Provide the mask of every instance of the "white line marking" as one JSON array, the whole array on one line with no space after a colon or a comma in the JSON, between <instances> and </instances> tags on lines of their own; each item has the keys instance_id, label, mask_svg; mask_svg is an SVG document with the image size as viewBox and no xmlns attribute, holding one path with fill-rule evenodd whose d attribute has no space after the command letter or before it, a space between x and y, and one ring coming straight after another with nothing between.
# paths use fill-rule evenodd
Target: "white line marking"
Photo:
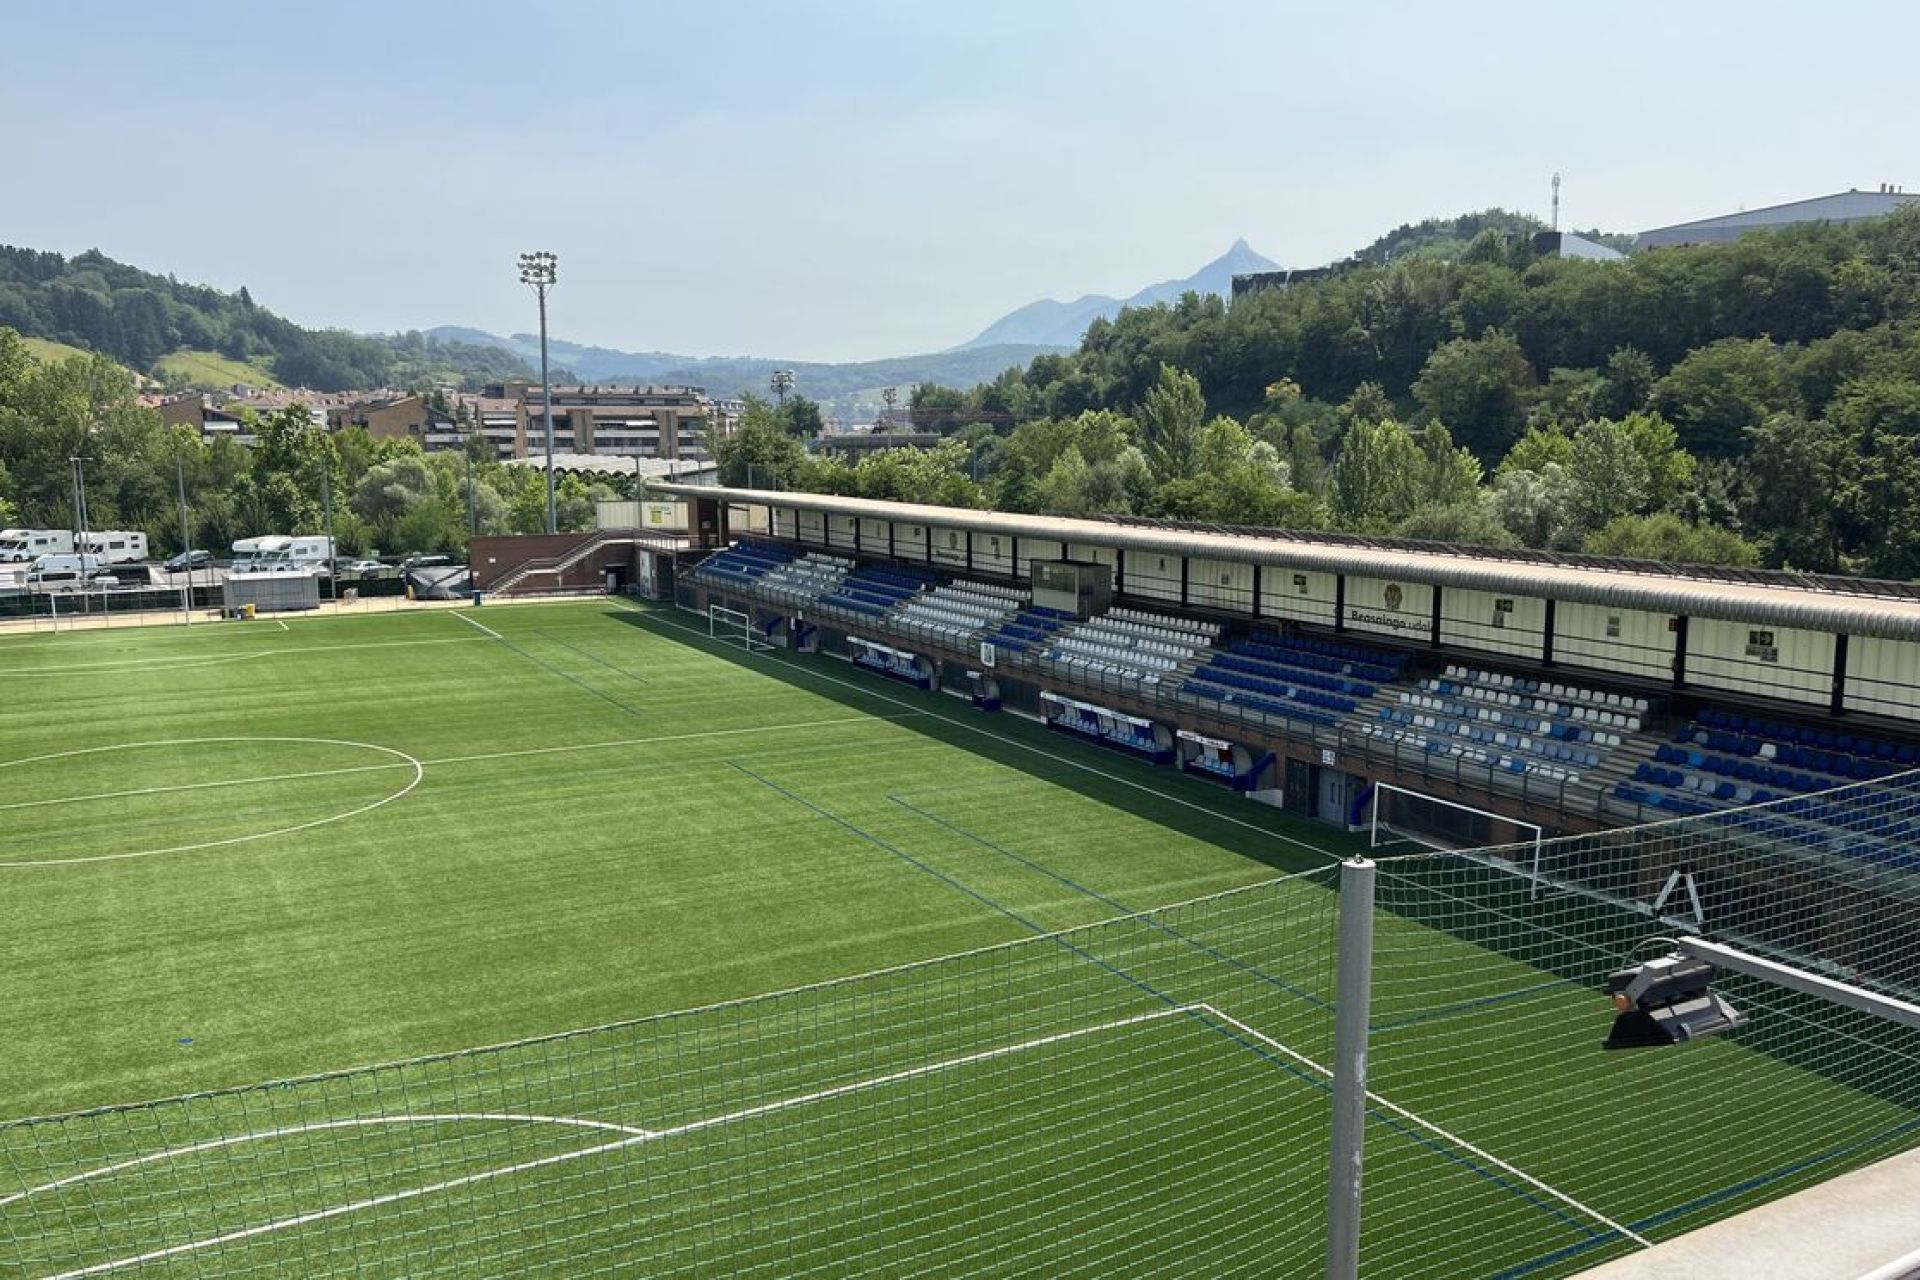
<instances>
[{"instance_id":1,"label":"white line marking","mask_svg":"<svg viewBox=\"0 0 1920 1280\"><path fill-rule=\"evenodd\" d=\"M367 1198L60 1273L46 1280L77 1280L264 1235L517 1174L739 1122L1076 1039L1189 1013L1197 1006L1180 1006L1160 1009L1006 1045L750 1107L660 1130L646 1131L614 1141Z\"/></svg>"},{"instance_id":2,"label":"white line marking","mask_svg":"<svg viewBox=\"0 0 1920 1280\"><path fill-rule=\"evenodd\" d=\"M412 767L413 776L398 790L382 798L352 810L264 832L251 833L223 839L157 849L54 859L0 861L0 868L39 868L126 860L222 847L308 830L371 812L407 795L424 779L424 765L419 759L391 747L353 741L308 737L265 736L257 737L217 737L153 741L72 750L0 763L1 768L35 761L140 748L221 743L294 743L343 746L387 754Z\"/></svg>"},{"instance_id":3,"label":"white line marking","mask_svg":"<svg viewBox=\"0 0 1920 1280\"><path fill-rule=\"evenodd\" d=\"M456 1123L537 1123L617 1132L635 1136L650 1136L650 1131L639 1127L573 1117L512 1113L427 1113L330 1120L283 1127L193 1143L110 1164L28 1188L0 1198L0 1209L32 1196L99 1179L135 1168L212 1150L314 1132L353 1128L396 1127L419 1124Z\"/></svg>"},{"instance_id":4,"label":"white line marking","mask_svg":"<svg viewBox=\"0 0 1920 1280\"><path fill-rule=\"evenodd\" d=\"M284 620L275 619L282 632L288 632L291 630Z\"/></svg>"},{"instance_id":5,"label":"white line marking","mask_svg":"<svg viewBox=\"0 0 1920 1280\"><path fill-rule=\"evenodd\" d=\"M1324 848L1145 785L1092 766L998 734L981 726L928 710L919 709L872 688L817 671L814 667L791 659L781 659L782 664L818 678L898 706L919 710L922 714L1019 749L1094 775L1172 803L1338 861L1342 856ZM697 636L706 634L679 619L677 611L644 609L618 601L620 608L646 616L661 616ZM773 657L762 650L761 656Z\"/></svg>"},{"instance_id":6,"label":"white line marking","mask_svg":"<svg viewBox=\"0 0 1920 1280\"><path fill-rule=\"evenodd\" d=\"M481 637L462 637L396 641L349 642L326 645L307 645L230 654L165 656L98 663L31 667L0 668L0 677L49 674L70 675L106 670L150 670L171 671L294 654L333 653L367 649L472 643L481 643Z\"/></svg>"},{"instance_id":7,"label":"white line marking","mask_svg":"<svg viewBox=\"0 0 1920 1280\"><path fill-rule=\"evenodd\" d=\"M387 752L402 757L391 762L250 778L167 785L117 792L0 804L0 812L38 807L130 797L339 776L401 768L422 768L535 756L648 745L767 732L792 731L877 721L890 722L924 713L911 711L894 716L857 715L804 722L757 726L475 754L434 759L417 759L408 754L370 744L342 743ZM326 739L212 738L172 740L92 747L0 761L1 768L106 751L218 741L335 741ZM0 872L9 867L66 865L87 858L32 862L0 861ZM111 855L122 858L216 846L208 845ZM271 832L244 838L255 839L286 832Z\"/></svg>"},{"instance_id":8,"label":"white line marking","mask_svg":"<svg viewBox=\"0 0 1920 1280\"><path fill-rule=\"evenodd\" d=\"M214 655L187 655L54 666L0 668L0 677L55 674L60 675L80 675L97 671L152 670L165 671L180 670L252 660L271 656L271 650L236 654Z\"/></svg>"},{"instance_id":9,"label":"white line marking","mask_svg":"<svg viewBox=\"0 0 1920 1280\"><path fill-rule=\"evenodd\" d=\"M397 760L379 764L341 767L256 777L222 779L208 782L172 784L104 793L49 798L0 804L0 812L146 796L238 787L331 777L409 767L409 761Z\"/></svg>"},{"instance_id":10,"label":"white line marking","mask_svg":"<svg viewBox=\"0 0 1920 1280\"><path fill-rule=\"evenodd\" d=\"M1451 1132L1386 1099L1369 1089L1365 1095L1370 1102L1492 1165L1643 1247L1651 1247L1651 1241L1578 1200ZM1327 1079L1333 1079L1332 1070L1210 1005L1202 1003L1194 1006L1314 1071Z\"/></svg>"},{"instance_id":11,"label":"white line marking","mask_svg":"<svg viewBox=\"0 0 1920 1280\"><path fill-rule=\"evenodd\" d=\"M494 639L504 642L505 638L499 633L486 625L470 617L464 613L453 613L452 616L470 626L478 629Z\"/></svg>"}]
</instances>

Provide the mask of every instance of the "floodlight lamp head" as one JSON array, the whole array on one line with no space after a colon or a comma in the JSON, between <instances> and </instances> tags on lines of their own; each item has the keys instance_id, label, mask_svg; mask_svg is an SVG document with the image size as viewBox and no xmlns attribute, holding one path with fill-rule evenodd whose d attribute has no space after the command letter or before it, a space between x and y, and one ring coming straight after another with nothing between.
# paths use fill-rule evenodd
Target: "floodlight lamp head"
<instances>
[{"instance_id":1,"label":"floodlight lamp head","mask_svg":"<svg viewBox=\"0 0 1920 1280\"><path fill-rule=\"evenodd\" d=\"M1710 988L1715 966L1678 952L1645 963L1616 971L1607 978L1606 990L1618 1012L1603 1048L1611 1049L1664 1046L1707 1037L1746 1025L1748 1019Z\"/></svg>"},{"instance_id":2,"label":"floodlight lamp head","mask_svg":"<svg viewBox=\"0 0 1920 1280\"><path fill-rule=\"evenodd\" d=\"M547 251L535 251L520 254L517 261L522 284L538 287L549 286L557 281L557 255Z\"/></svg>"}]
</instances>

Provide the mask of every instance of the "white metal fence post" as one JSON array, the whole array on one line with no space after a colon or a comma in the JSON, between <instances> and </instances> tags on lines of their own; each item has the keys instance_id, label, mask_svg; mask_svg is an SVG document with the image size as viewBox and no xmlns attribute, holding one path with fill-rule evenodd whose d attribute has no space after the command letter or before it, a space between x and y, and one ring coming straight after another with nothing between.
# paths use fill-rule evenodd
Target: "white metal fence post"
<instances>
[{"instance_id":1,"label":"white metal fence post","mask_svg":"<svg viewBox=\"0 0 1920 1280\"><path fill-rule=\"evenodd\" d=\"M1356 1280L1358 1275L1363 1153L1367 1098L1367 1064L1374 907L1375 863L1358 857L1342 864L1329 1188L1327 1280Z\"/></svg>"}]
</instances>

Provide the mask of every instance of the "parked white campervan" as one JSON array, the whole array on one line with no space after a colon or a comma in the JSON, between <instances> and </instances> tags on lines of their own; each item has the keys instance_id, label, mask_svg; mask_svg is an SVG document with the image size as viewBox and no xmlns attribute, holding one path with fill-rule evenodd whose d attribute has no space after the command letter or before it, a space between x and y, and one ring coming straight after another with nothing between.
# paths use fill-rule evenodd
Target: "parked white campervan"
<instances>
[{"instance_id":1,"label":"parked white campervan","mask_svg":"<svg viewBox=\"0 0 1920 1280\"><path fill-rule=\"evenodd\" d=\"M326 566L332 561L333 545L330 539L322 536L275 536L252 540L257 543L248 562L248 572L313 572Z\"/></svg>"},{"instance_id":2,"label":"parked white campervan","mask_svg":"<svg viewBox=\"0 0 1920 1280\"><path fill-rule=\"evenodd\" d=\"M44 555L72 553L76 550L72 533L66 530L56 530L16 528L0 531L0 562L31 562Z\"/></svg>"},{"instance_id":3,"label":"parked white campervan","mask_svg":"<svg viewBox=\"0 0 1920 1280\"><path fill-rule=\"evenodd\" d=\"M85 534L85 550L101 557L109 565L142 563L148 559L148 541L144 532L107 530Z\"/></svg>"}]
</instances>

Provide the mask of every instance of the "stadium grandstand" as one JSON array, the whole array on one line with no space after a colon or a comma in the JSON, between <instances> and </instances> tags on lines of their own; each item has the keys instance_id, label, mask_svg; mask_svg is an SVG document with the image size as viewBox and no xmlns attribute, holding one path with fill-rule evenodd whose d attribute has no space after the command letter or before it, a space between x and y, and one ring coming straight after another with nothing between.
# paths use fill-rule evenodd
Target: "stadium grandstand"
<instances>
[{"instance_id":1,"label":"stadium grandstand","mask_svg":"<svg viewBox=\"0 0 1920 1280\"><path fill-rule=\"evenodd\" d=\"M846 637L877 640L926 658L944 686L965 693L991 680L998 705L1043 715L1049 691L1113 713L1232 743L1268 766L1239 785L1257 799L1353 826L1371 784L1385 782L1566 833L1795 797L1904 770L1920 759L1920 589L1907 584L1132 520L1050 518L806 494L665 487L665 492L712 504L725 546L682 577L681 603L703 610L709 600L746 607L772 642L844 653ZM1903 860L1902 833L1856 828L1843 813L1812 803L1799 818L1808 847L1858 857ZM1463 842L1494 833L1485 828L1457 832Z\"/></svg>"}]
</instances>

